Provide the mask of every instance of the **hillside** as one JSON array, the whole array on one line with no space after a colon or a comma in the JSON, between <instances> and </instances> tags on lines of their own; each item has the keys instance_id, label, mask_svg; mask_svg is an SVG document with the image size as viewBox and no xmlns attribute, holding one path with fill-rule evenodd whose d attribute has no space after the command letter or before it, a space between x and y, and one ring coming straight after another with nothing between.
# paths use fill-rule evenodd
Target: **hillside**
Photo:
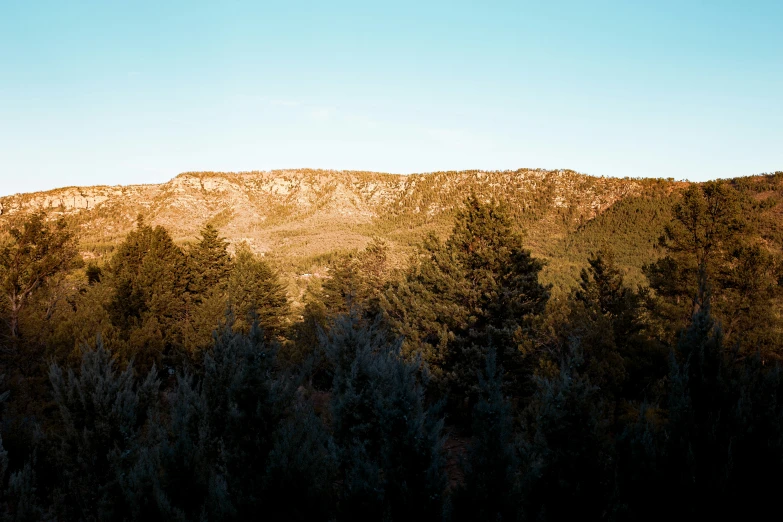
<instances>
[{"instance_id":1,"label":"hillside","mask_svg":"<svg viewBox=\"0 0 783 522\"><path fill-rule=\"evenodd\" d=\"M498 172L468 171L405 175L345 171L295 170L236 173L202 172L184 173L161 185L73 187L0 198L0 219L39 209L48 209L52 215L65 215L81 229L82 248L88 257L100 257L111 250L134 226L139 214L149 223L167 227L178 242L191 242L205 223L213 223L234 244L245 241L257 252L273 256L290 276L318 270L333 254L360 248L376 235L388 241L395 259L402 262L429 231L444 236L450 228L454 211L469 193L505 202L533 252L549 261L543 277L561 287L573 283L590 252L602 248L612 249L632 281L640 281L640 266L657 255L653 245L669 215L670 199L685 183L657 179L599 178L565 170L554 171L524 169ZM778 176L753 178L767 181L762 191L778 193Z\"/></svg>"}]
</instances>

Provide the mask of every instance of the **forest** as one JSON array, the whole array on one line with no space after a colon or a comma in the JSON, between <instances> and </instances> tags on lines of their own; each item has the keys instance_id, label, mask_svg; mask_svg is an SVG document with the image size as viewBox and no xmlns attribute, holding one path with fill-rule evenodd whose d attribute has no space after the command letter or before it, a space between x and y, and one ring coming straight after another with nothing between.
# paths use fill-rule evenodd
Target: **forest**
<instances>
[{"instance_id":1,"label":"forest","mask_svg":"<svg viewBox=\"0 0 783 522\"><path fill-rule=\"evenodd\" d=\"M640 203L622 203L580 227L585 241L569 250L583 255L575 284L562 290L545 281L546 260L533 254L519 226L522 218L502 199L473 194L462 200L446 233L427 236L402 266L391 261L388 243L379 236L362 249L331 257L326 276L312 278L297 305L274 256L259 256L246 244L230 245L216 225L203 226L198 241L181 245L164 226L152 226L139 214L135 228L104 257L82 255L79 227L48 212L18 213L0 231L0 515L6 520L310 520L319 521L630 520L754 518L777 511L776 496L783 484L783 252L778 215L769 213L778 200L754 197L763 189L735 180L691 184L663 200L661 234L654 246L633 244L645 231L622 228ZM617 236L629 242L625 250L590 248L607 229L594 224L611 219ZM640 274L629 274L617 258L645 254Z\"/></svg>"}]
</instances>

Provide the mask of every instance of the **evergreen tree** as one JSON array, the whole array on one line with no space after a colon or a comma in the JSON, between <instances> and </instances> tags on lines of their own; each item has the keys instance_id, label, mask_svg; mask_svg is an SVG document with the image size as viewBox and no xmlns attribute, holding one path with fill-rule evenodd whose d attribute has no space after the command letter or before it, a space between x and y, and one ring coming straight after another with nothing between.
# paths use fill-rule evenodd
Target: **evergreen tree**
<instances>
[{"instance_id":1,"label":"evergreen tree","mask_svg":"<svg viewBox=\"0 0 783 522\"><path fill-rule=\"evenodd\" d=\"M537 391L528 407L526 429L521 457L523 470L521 481L525 518L540 520L562 520L579 517L595 520L603 518L612 488L613 468L612 449L596 388L577 371L583 363L578 346L574 346L571 353L560 365L560 375L551 379L539 378Z\"/></svg>"},{"instance_id":2,"label":"evergreen tree","mask_svg":"<svg viewBox=\"0 0 783 522\"><path fill-rule=\"evenodd\" d=\"M632 520L655 521L667 517L671 517L673 512L679 512L678 507L673 504L665 473L665 457L664 410L653 405L642 403L635 418L631 418L616 441L617 455L617 477L615 483L615 490L610 509L610 518L617 520Z\"/></svg>"},{"instance_id":3,"label":"evergreen tree","mask_svg":"<svg viewBox=\"0 0 783 522\"><path fill-rule=\"evenodd\" d=\"M22 469L11 474L8 480L8 486L5 496L7 500L6 510L2 519L15 522L34 522L47 519L52 519L51 514L43 508L38 497L37 484L37 478L32 461L27 461Z\"/></svg>"},{"instance_id":4,"label":"evergreen tree","mask_svg":"<svg viewBox=\"0 0 783 522\"><path fill-rule=\"evenodd\" d=\"M280 281L279 275L268 262L254 255L246 244L238 246L232 269L228 281L228 289L229 301L237 319L236 328L246 330L253 321L257 321L267 336L273 337L282 335L288 323L288 318L290 314L290 304L288 299L285 285Z\"/></svg>"},{"instance_id":5,"label":"evergreen tree","mask_svg":"<svg viewBox=\"0 0 783 522\"><path fill-rule=\"evenodd\" d=\"M160 226L152 228L140 219L136 230L129 233L110 261L109 268L114 295L109 304L108 309L113 324L119 328L129 352L123 354L126 359L134 358L139 366L147 368L154 363L160 363L162 355L173 355L173 350L182 347L182 322L185 316L189 300L188 291L188 274L185 254L174 243L166 229Z\"/></svg>"},{"instance_id":6,"label":"evergreen tree","mask_svg":"<svg viewBox=\"0 0 783 522\"><path fill-rule=\"evenodd\" d=\"M405 362L401 356L399 340L391 340L379 323L362 323L357 313L338 317L329 334L322 337L323 348L334 369L331 408L335 441L340 451L344 484L339 507L342 520L363 520L390 517L394 520L431 520L442 515L445 480L442 430L443 421L434 409L425 406L423 374L420 364Z\"/></svg>"},{"instance_id":7,"label":"evergreen tree","mask_svg":"<svg viewBox=\"0 0 783 522\"><path fill-rule=\"evenodd\" d=\"M142 320L146 314L160 319L181 317L184 307L184 296L187 285L187 277L184 253L176 246L165 228L159 226L154 228L145 224L140 220L137 229L129 233L125 240L118 248L109 265L117 295L111 305L112 316L116 323L127 328L134 325L133 320Z\"/></svg>"},{"instance_id":8,"label":"evergreen tree","mask_svg":"<svg viewBox=\"0 0 783 522\"><path fill-rule=\"evenodd\" d=\"M287 382L275 375L276 362L275 347L268 344L259 326L255 323L247 334L233 330L230 324L216 334L213 349L204 355L203 377L197 381L185 375L179 375L176 395L173 399L171 432L173 437L162 449L166 472L167 493L172 502L190 518L197 517L203 509L209 518L246 520L259 513L267 499L265 495L264 478L270 453L275 446L275 431L285 416L285 408L290 404L292 391ZM194 496L202 502L193 503Z\"/></svg>"},{"instance_id":9,"label":"evergreen tree","mask_svg":"<svg viewBox=\"0 0 783 522\"><path fill-rule=\"evenodd\" d=\"M63 219L53 222L48 221L45 212L38 212L11 224L0 239L0 291L3 295L8 314L8 324L10 335L15 340L19 335L19 325L20 315L35 291L43 287L56 275L73 267L79 258L74 234Z\"/></svg>"},{"instance_id":10,"label":"evergreen tree","mask_svg":"<svg viewBox=\"0 0 783 522\"><path fill-rule=\"evenodd\" d=\"M348 313L353 309L364 309L367 316L372 317L379 312L379 298L390 272L388 256L388 245L382 240L376 237L361 251L339 260L332 268L330 278L323 282L323 303L331 316Z\"/></svg>"},{"instance_id":11,"label":"evergreen tree","mask_svg":"<svg viewBox=\"0 0 783 522\"><path fill-rule=\"evenodd\" d=\"M4 521L27 522L42 520L45 512L38 493L36 473L34 467L36 457L35 452L26 460L21 468L6 475L9 470L9 462L8 453L3 446L3 440L0 434L0 515ZM0 394L0 406L8 399L10 392L6 391ZM0 375L0 384L3 384L4 376Z\"/></svg>"},{"instance_id":12,"label":"evergreen tree","mask_svg":"<svg viewBox=\"0 0 783 522\"><path fill-rule=\"evenodd\" d=\"M519 461L518 448L514 437L511 404L503 394L502 369L497 367L494 351L490 351L486 358L486 367L483 375L479 375L480 395L473 412L473 440L470 447L467 460L463 464L465 481L455 493L453 519L458 520L515 520L520 509L519 472Z\"/></svg>"},{"instance_id":13,"label":"evergreen tree","mask_svg":"<svg viewBox=\"0 0 783 522\"><path fill-rule=\"evenodd\" d=\"M778 399L782 385L779 368L763 369L759 357L745 359L738 365L732 363L731 353L725 350L722 332L711 316L711 307L708 299L681 336L677 351L672 353L665 452L666 483L672 488L668 496L687 513L709 514L713 516L742 516L749 513L762 513L775 507L767 501L772 497L760 495L752 505L748 505L738 493L775 495L766 477L778 476L783 468L783 408Z\"/></svg>"},{"instance_id":14,"label":"evergreen tree","mask_svg":"<svg viewBox=\"0 0 783 522\"><path fill-rule=\"evenodd\" d=\"M506 369L508 385L518 393L525 380L521 344L531 331L533 318L543 312L549 296L549 289L537 280L543 264L522 247L521 237L515 233L502 206L482 203L474 196L465 201L465 208L459 212L451 236L444 244L432 237L426 242L420 261L411 268L404 281L389 287L384 296L383 307L395 328L406 337L407 351L422 352L423 357L433 368L434 375L442 390L448 393L454 411L469 412L478 394L476 371L483 366L483 347L498 346L498 365Z\"/></svg>"},{"instance_id":15,"label":"evergreen tree","mask_svg":"<svg viewBox=\"0 0 783 522\"><path fill-rule=\"evenodd\" d=\"M188 251L188 259L191 271L190 286L190 292L198 296L206 295L210 290L225 285L231 270L231 260L228 250L228 242L219 235L219 231L211 224L207 224L201 231L201 240Z\"/></svg>"},{"instance_id":16,"label":"evergreen tree","mask_svg":"<svg viewBox=\"0 0 783 522\"><path fill-rule=\"evenodd\" d=\"M183 343L191 361L197 364L202 360L203 352L213 345L212 332L225 326L225 312L229 305L228 290L228 283L232 268L232 260L228 252L228 243L212 225L208 224L201 231L201 240L188 250L189 281L187 310L183 332Z\"/></svg>"},{"instance_id":17,"label":"evergreen tree","mask_svg":"<svg viewBox=\"0 0 783 522\"><path fill-rule=\"evenodd\" d=\"M322 419L315 414L309 401L299 400L291 416L280 424L276 432L274 445L269 455L264 480L264 487L267 493L268 503L265 507L273 520L299 520L303 521L328 520L334 512L335 486L339 462L336 446Z\"/></svg>"},{"instance_id":18,"label":"evergreen tree","mask_svg":"<svg viewBox=\"0 0 783 522\"><path fill-rule=\"evenodd\" d=\"M64 370L55 363L50 368L49 376L59 414L58 424L54 433L59 447L56 454L60 483L62 503L59 508L65 517L71 519L114 519L139 508L125 503L122 485L124 475L132 469L140 450L143 434L157 404L159 384L154 367L143 382L136 382L131 364L121 374L115 370L113 357L104 349L102 340L98 338L95 348L85 348L79 372Z\"/></svg>"},{"instance_id":19,"label":"evergreen tree","mask_svg":"<svg viewBox=\"0 0 783 522\"><path fill-rule=\"evenodd\" d=\"M91 285L97 284L101 282L103 275L102 269L95 263L91 263L87 265L85 270L85 274L88 280L88 284Z\"/></svg>"},{"instance_id":20,"label":"evergreen tree","mask_svg":"<svg viewBox=\"0 0 783 522\"><path fill-rule=\"evenodd\" d=\"M612 254L600 251L588 259L589 267L581 270L579 285L569 297L567 314L562 322L556 326L558 349L553 351L561 355L567 354L571 344L577 339L582 349L585 362L584 372L592 384L600 388L602 395L617 407L621 394L626 397L640 399L651 392L653 385L665 378L667 371L667 349L652 337L646 323L643 304L644 292L636 292L625 286L623 274L616 265Z\"/></svg>"},{"instance_id":21,"label":"evergreen tree","mask_svg":"<svg viewBox=\"0 0 783 522\"><path fill-rule=\"evenodd\" d=\"M666 254L663 258L644 267L645 274L659 299L657 313L668 327L672 340L678 330L687 326L692 318L704 305L708 292L712 297L712 312L724 327L723 332L730 338L736 332L742 332L744 349L751 351L761 348L763 357L777 358L782 330L779 317L770 311L783 292L779 284L781 264L753 231L760 218L758 205L741 194L726 182L716 181L689 187L673 210L674 218L659 241Z\"/></svg>"}]
</instances>

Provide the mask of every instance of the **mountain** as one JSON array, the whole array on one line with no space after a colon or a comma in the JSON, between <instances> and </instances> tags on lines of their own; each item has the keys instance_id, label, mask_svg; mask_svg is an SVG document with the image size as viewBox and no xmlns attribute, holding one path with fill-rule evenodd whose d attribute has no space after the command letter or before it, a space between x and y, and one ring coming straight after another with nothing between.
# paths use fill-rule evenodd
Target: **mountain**
<instances>
[{"instance_id":1,"label":"mountain","mask_svg":"<svg viewBox=\"0 0 783 522\"><path fill-rule=\"evenodd\" d=\"M80 229L85 256L98 258L110 252L134 226L140 214L149 224L166 226L179 243L194 241L202 225L213 223L234 245L245 240L254 251L274 257L284 271L293 276L318 269L335 254L363 247L374 235L386 240L396 261L401 264L430 231L444 237L451 227L454 212L470 193L504 202L533 252L549 261L543 277L563 288L574 282L589 253L603 247L614 251L620 265L625 267L631 281L641 281L641 265L658 256L654 244L669 216L672 199L687 183L670 180L593 177L568 170L523 169L514 171L467 171L404 175L352 171L292 170L234 173L210 172L188 172L160 185L72 187L0 198L0 220L17 214L47 208L52 215L64 215ZM760 176L777 189L780 176Z\"/></svg>"}]
</instances>

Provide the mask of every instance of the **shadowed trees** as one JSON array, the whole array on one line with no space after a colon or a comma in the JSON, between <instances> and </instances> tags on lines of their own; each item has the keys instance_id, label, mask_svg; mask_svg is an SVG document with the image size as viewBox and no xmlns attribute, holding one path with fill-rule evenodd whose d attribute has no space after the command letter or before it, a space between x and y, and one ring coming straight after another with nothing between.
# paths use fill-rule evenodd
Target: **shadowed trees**
<instances>
[{"instance_id":1,"label":"shadowed trees","mask_svg":"<svg viewBox=\"0 0 783 522\"><path fill-rule=\"evenodd\" d=\"M774 357L777 259L772 237L753 230L754 203L726 187L705 185L687 190L662 241L667 256L648 266L651 288L630 288L615 256L603 250L589 256L572 291L549 301L549 288L540 282L543 264L526 250L503 206L468 198L446 240L431 237L404 270L392 270L387 246L379 239L335 266L323 283L320 315L292 316L286 290L270 260L239 244L233 257L217 230L206 226L197 242L180 248L165 229L140 223L108 261L40 282L22 309L18 350L0 350L1 368L10 368L8 353L22 352L34 363L12 371L9 395L0 387L0 515L7 519L114 520L556 520L579 517L595 520L659 520L665 517L756 518L774 509L783 469L783 378ZM50 306L60 289L62 306Z\"/></svg>"}]
</instances>

